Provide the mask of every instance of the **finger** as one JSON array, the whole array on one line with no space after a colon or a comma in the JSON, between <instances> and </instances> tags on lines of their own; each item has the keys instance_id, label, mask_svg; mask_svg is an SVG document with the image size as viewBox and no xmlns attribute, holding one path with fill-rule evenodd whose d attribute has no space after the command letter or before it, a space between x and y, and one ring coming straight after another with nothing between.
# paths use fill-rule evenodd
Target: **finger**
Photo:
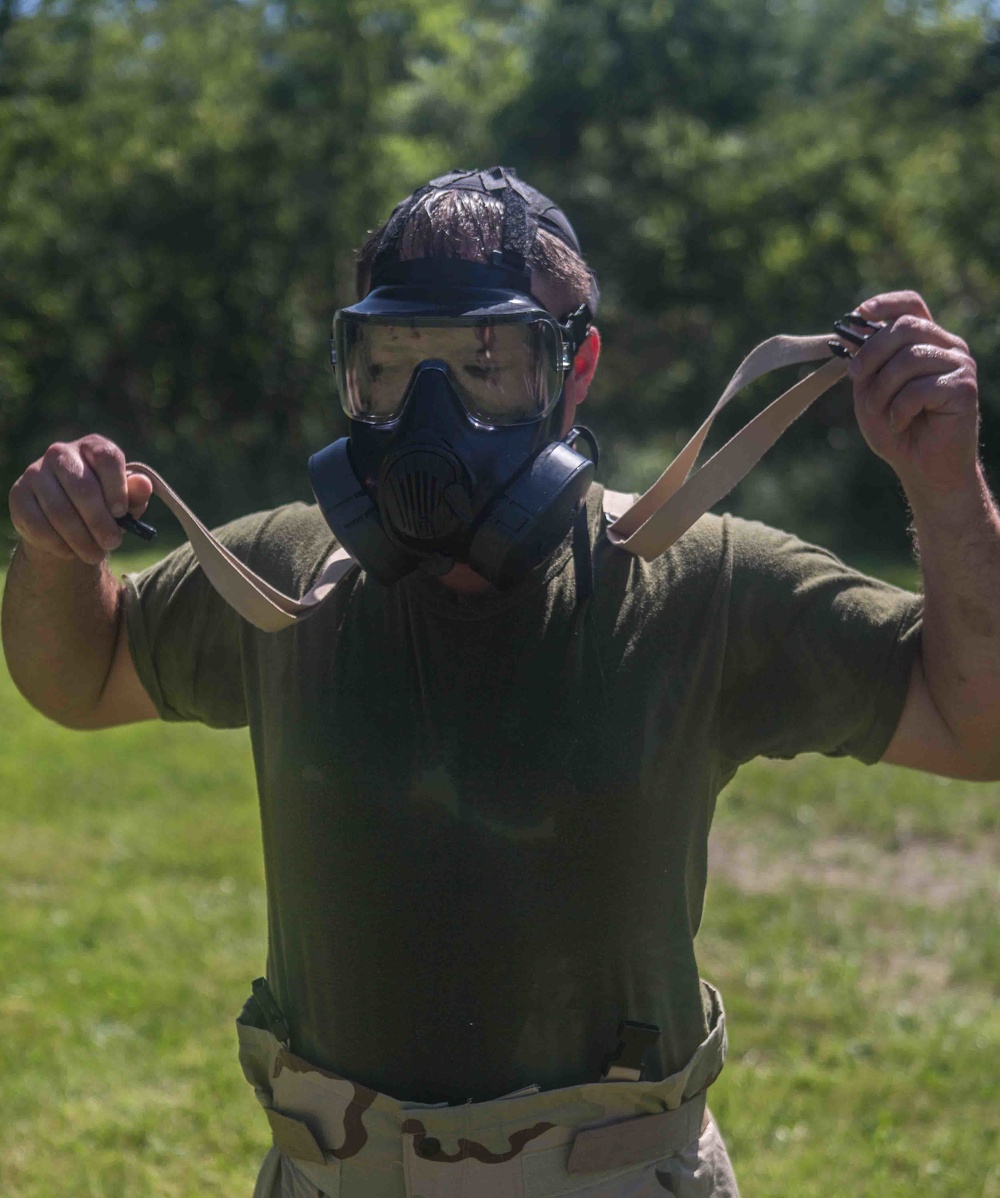
<instances>
[{"instance_id":1,"label":"finger","mask_svg":"<svg viewBox=\"0 0 1000 1198\"><path fill-rule=\"evenodd\" d=\"M128 474L127 479L127 488L129 512L136 517L140 517L146 508L153 492L153 485L150 479L144 474Z\"/></svg>"},{"instance_id":2,"label":"finger","mask_svg":"<svg viewBox=\"0 0 1000 1198\"><path fill-rule=\"evenodd\" d=\"M96 477L102 490L106 507L113 517L125 516L129 508L124 455L119 447L106 438L94 436L82 438L79 443L81 457L91 469Z\"/></svg>"},{"instance_id":3,"label":"finger","mask_svg":"<svg viewBox=\"0 0 1000 1198\"><path fill-rule=\"evenodd\" d=\"M91 534L73 503L67 495L58 479L53 473L42 470L34 478L33 493L48 523L77 558L91 565L98 565L105 557L104 551Z\"/></svg>"},{"instance_id":4,"label":"finger","mask_svg":"<svg viewBox=\"0 0 1000 1198\"><path fill-rule=\"evenodd\" d=\"M919 343L967 352L965 342L929 320L910 315L905 315L897 318L889 325L870 337L857 350L848 368L849 375L856 384L863 384L886 365L893 356L908 347Z\"/></svg>"},{"instance_id":5,"label":"finger","mask_svg":"<svg viewBox=\"0 0 1000 1198\"><path fill-rule=\"evenodd\" d=\"M894 355L884 367L870 380L859 388L861 399L871 411L878 411L892 403L896 395L911 381L924 377L940 378L949 376L969 365L969 359L958 351L917 343Z\"/></svg>"},{"instance_id":6,"label":"finger","mask_svg":"<svg viewBox=\"0 0 1000 1198\"><path fill-rule=\"evenodd\" d=\"M966 400L975 401L975 381L946 376L926 376L913 379L902 388L893 398L889 409L888 422L891 429L897 436L904 434L922 412L941 414L953 412L956 416L960 414Z\"/></svg>"},{"instance_id":7,"label":"finger","mask_svg":"<svg viewBox=\"0 0 1000 1198\"><path fill-rule=\"evenodd\" d=\"M920 294L911 290L904 290L884 293L866 300L856 309L859 314L872 321L888 321L904 315L913 315L929 321L933 319L926 303Z\"/></svg>"},{"instance_id":8,"label":"finger","mask_svg":"<svg viewBox=\"0 0 1000 1198\"><path fill-rule=\"evenodd\" d=\"M122 533L108 509L103 490L97 476L74 445L53 445L43 457L43 463L51 470L87 528L94 541L106 551L116 548L121 544Z\"/></svg>"},{"instance_id":9,"label":"finger","mask_svg":"<svg viewBox=\"0 0 1000 1198\"><path fill-rule=\"evenodd\" d=\"M10 491L10 507L12 523L22 540L47 553L64 560L77 560L76 555L54 529L46 517L23 475Z\"/></svg>"}]
</instances>

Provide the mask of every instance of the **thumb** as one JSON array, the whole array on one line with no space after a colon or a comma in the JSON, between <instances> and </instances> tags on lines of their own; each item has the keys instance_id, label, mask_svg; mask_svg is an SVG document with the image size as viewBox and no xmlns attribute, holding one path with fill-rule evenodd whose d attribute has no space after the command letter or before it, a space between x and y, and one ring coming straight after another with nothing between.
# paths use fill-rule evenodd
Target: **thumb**
<instances>
[{"instance_id":1,"label":"thumb","mask_svg":"<svg viewBox=\"0 0 1000 1198\"><path fill-rule=\"evenodd\" d=\"M153 484L145 474L128 474L126 481L127 485L129 508L131 515L138 517L145 511L153 490Z\"/></svg>"}]
</instances>

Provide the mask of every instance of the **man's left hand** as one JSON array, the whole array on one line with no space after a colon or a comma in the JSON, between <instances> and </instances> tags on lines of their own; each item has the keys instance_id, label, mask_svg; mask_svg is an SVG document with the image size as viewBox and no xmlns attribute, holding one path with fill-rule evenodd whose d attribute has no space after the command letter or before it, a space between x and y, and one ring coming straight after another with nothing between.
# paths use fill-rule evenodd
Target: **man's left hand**
<instances>
[{"instance_id":1,"label":"man's left hand","mask_svg":"<svg viewBox=\"0 0 1000 1198\"><path fill-rule=\"evenodd\" d=\"M902 717L882 760L951 777L1000 780L1000 742L995 734L1000 718L1000 517L978 466L978 402L975 364L964 341L936 324L922 298L914 292L894 292L874 297L860 306L859 313L871 322L885 322L856 352L850 367L858 423L872 450L892 466L906 490L918 543L923 586L923 612L919 648Z\"/></svg>"},{"instance_id":2,"label":"man's left hand","mask_svg":"<svg viewBox=\"0 0 1000 1198\"><path fill-rule=\"evenodd\" d=\"M928 493L945 494L968 487L976 478L978 430L978 397L976 364L965 341L935 323L922 297L914 291L886 293L865 301L856 311L868 320L886 324L855 352L849 369L858 424L871 449L894 469L909 494Z\"/></svg>"}]
</instances>

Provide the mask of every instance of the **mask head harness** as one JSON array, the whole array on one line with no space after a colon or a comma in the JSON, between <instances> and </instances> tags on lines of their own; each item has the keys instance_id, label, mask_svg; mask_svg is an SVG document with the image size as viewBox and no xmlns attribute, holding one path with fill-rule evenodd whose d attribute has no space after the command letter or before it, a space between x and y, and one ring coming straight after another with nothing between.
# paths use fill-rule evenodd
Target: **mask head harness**
<instances>
[{"instance_id":1,"label":"mask head harness","mask_svg":"<svg viewBox=\"0 0 1000 1198\"><path fill-rule=\"evenodd\" d=\"M350 420L350 434L309 458L310 481L324 516L344 548L375 578L387 586L419 568L440 574L462 561L499 588L509 587L552 555L568 533L590 487L596 464L571 448L582 434L597 448L589 431L577 428L562 437L565 411L564 379L588 330L598 291L593 283L589 302L558 321L533 297L527 258L541 226L579 252L577 238L563 212L506 168L486 171L450 173L422 187L393 211L373 260L369 295L334 316L333 355L342 404ZM473 190L501 197L504 208L501 247L487 264L452 258L397 259L409 215L432 191Z\"/></svg>"}]
</instances>

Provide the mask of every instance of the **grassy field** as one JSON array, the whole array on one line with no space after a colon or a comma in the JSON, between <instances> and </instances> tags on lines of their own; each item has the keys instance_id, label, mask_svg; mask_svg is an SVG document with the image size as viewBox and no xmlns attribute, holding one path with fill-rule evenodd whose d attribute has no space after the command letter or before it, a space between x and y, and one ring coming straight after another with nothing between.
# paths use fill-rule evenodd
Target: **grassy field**
<instances>
[{"instance_id":1,"label":"grassy field","mask_svg":"<svg viewBox=\"0 0 1000 1198\"><path fill-rule=\"evenodd\" d=\"M63 731L34 714L0 673L0 1042L4 1081L0 1096L0 1194L5 1198L164 1198L250 1194L257 1162L268 1143L267 1128L236 1063L232 1020L265 961L265 911L252 770L245 735L153 724L89 735ZM1000 790L812 757L789 763L758 763L742 771L723 798L712 839L713 879L699 941L703 973L721 986L730 1018L730 1062L711 1099L728 1140L745 1198L854 1196L1000 1198Z\"/></svg>"}]
</instances>

